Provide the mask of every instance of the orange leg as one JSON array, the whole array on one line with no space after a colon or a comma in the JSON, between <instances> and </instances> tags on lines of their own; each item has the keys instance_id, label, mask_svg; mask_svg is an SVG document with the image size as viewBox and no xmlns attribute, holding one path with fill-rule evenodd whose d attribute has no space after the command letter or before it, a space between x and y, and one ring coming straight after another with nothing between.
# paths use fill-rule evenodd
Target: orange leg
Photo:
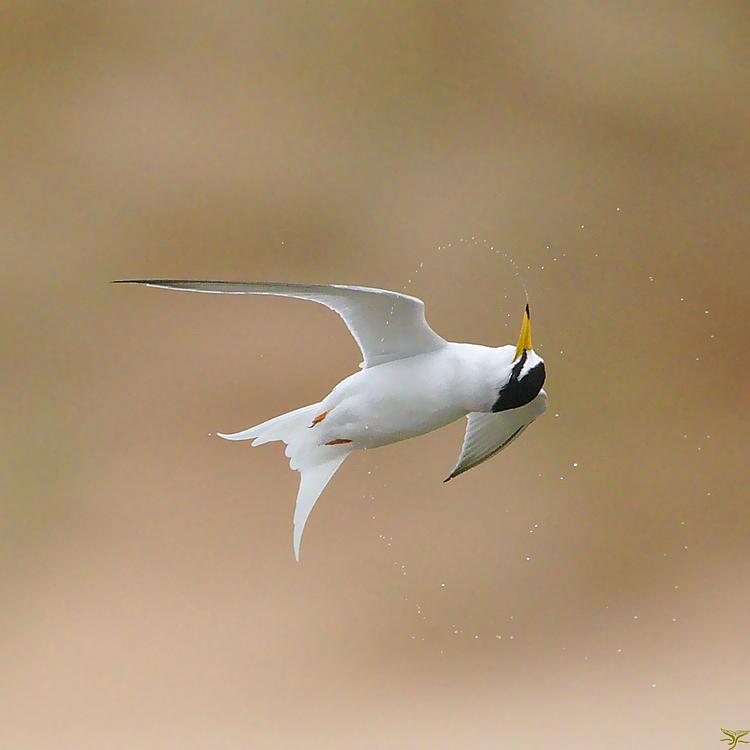
<instances>
[{"instance_id":1,"label":"orange leg","mask_svg":"<svg viewBox=\"0 0 750 750\"><path fill-rule=\"evenodd\" d=\"M343 439L335 439L325 443L325 445L331 446L335 445L351 443L352 442L351 440Z\"/></svg>"},{"instance_id":2,"label":"orange leg","mask_svg":"<svg viewBox=\"0 0 750 750\"><path fill-rule=\"evenodd\" d=\"M327 410L316 416L312 421L311 425L309 425L309 428L311 428L323 421L326 417L328 415L329 411Z\"/></svg>"}]
</instances>

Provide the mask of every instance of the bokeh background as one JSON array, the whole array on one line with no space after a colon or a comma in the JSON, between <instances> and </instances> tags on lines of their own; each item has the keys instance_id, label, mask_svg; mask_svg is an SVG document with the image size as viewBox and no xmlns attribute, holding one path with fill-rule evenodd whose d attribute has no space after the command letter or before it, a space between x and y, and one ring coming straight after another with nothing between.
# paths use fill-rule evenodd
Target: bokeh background
<instances>
[{"instance_id":1,"label":"bokeh background","mask_svg":"<svg viewBox=\"0 0 750 750\"><path fill-rule=\"evenodd\" d=\"M0 28L2 459L0 517L0 745L17 749L218 748L719 748L720 727L750 728L750 509L748 505L748 312L749 20L746 2L246 2L25 2L3 2ZM358 364L360 355L341 322L326 309L299 301L194 295L107 284L110 279L146 276L354 283L410 291L426 299L429 322L446 338L496 344L515 342L527 283L539 349L547 361L551 410L508 450L455 482L441 484L459 452L464 424L349 459L323 496L307 527L301 565L292 560L291 520L297 481L277 445L255 450L214 437L317 400Z\"/></svg>"}]
</instances>

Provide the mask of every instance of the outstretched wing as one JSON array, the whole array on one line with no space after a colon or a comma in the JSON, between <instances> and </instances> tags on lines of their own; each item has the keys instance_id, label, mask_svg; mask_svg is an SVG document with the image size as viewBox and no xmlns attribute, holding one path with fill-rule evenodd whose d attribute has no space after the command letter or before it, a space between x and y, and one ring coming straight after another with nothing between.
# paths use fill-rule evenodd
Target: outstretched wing
<instances>
[{"instance_id":1,"label":"outstretched wing","mask_svg":"<svg viewBox=\"0 0 750 750\"><path fill-rule=\"evenodd\" d=\"M447 481L489 459L509 444L536 418L546 410L548 401L545 391L541 390L537 397L524 406L497 413L470 413L467 418L467 426L460 456L455 467L444 481Z\"/></svg>"},{"instance_id":2,"label":"outstretched wing","mask_svg":"<svg viewBox=\"0 0 750 750\"><path fill-rule=\"evenodd\" d=\"M169 280L125 280L114 283L131 283L171 289L209 293L274 295L310 300L324 305L339 314L355 339L364 357L361 367L372 367L382 363L436 350L447 343L430 328L425 319L423 302L418 298L386 290L354 286L334 285L315 285L250 282Z\"/></svg>"}]
</instances>

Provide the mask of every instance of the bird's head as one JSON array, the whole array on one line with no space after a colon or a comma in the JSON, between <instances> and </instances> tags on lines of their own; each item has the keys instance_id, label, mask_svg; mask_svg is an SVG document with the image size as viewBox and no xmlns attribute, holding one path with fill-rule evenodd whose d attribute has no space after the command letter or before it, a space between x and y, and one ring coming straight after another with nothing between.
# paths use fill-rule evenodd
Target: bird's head
<instances>
[{"instance_id":1,"label":"bird's head","mask_svg":"<svg viewBox=\"0 0 750 750\"><path fill-rule=\"evenodd\" d=\"M501 387L497 399L492 408L493 413L524 406L535 398L541 390L546 378L544 361L533 349L531 337L531 325L528 303L525 310L520 334L512 363Z\"/></svg>"}]
</instances>

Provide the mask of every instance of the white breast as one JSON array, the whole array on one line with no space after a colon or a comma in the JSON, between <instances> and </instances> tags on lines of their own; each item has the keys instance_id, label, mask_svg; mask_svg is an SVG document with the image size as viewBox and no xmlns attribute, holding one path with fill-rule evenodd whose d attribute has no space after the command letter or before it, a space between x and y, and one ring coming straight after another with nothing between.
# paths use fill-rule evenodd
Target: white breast
<instances>
[{"instance_id":1,"label":"white breast","mask_svg":"<svg viewBox=\"0 0 750 750\"><path fill-rule=\"evenodd\" d=\"M355 447L363 448L380 446L429 432L458 419L473 411L489 411L496 398L502 374L513 355L513 347L492 348L466 344L450 344L439 351L395 361L358 372L339 383L322 403L322 408L330 414L319 426L321 440L343 439L352 441Z\"/></svg>"}]
</instances>

